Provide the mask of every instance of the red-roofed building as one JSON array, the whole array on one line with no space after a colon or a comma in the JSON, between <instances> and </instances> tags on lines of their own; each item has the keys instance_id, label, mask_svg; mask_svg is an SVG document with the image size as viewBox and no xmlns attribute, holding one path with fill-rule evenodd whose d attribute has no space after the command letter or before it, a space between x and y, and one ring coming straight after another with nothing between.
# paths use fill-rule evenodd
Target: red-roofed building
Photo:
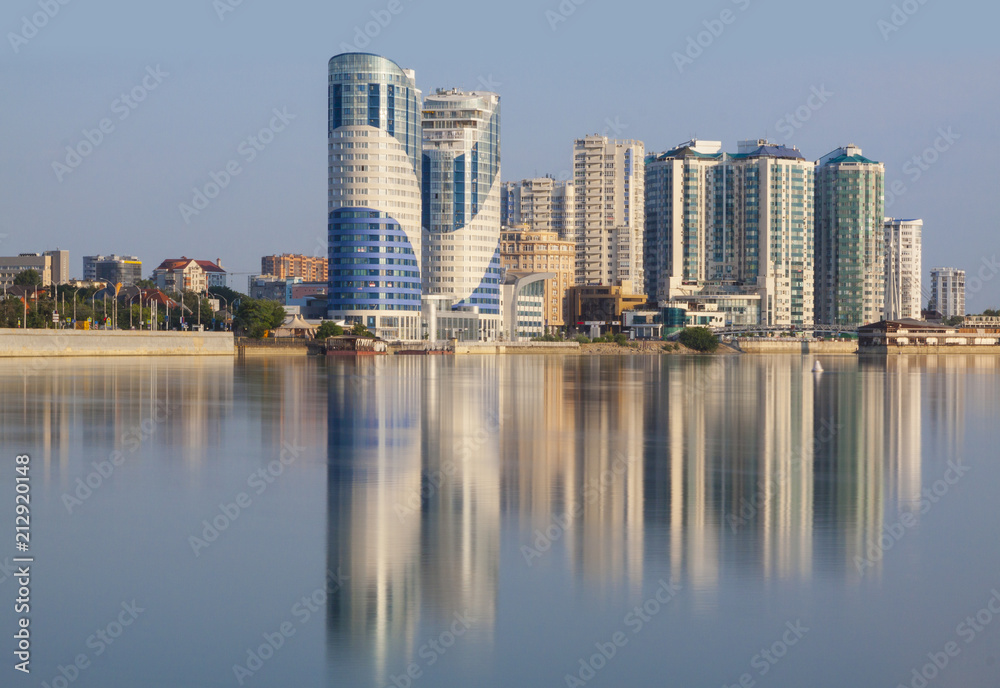
<instances>
[{"instance_id":1,"label":"red-roofed building","mask_svg":"<svg viewBox=\"0 0 1000 688\"><path fill-rule=\"evenodd\" d=\"M168 259L162 262L153 272L153 279L159 289L169 292L183 292L188 291L202 293L207 292L209 287L227 287L227 278L226 271L222 268L220 259L215 262L191 259L183 256L179 259Z\"/></svg>"}]
</instances>

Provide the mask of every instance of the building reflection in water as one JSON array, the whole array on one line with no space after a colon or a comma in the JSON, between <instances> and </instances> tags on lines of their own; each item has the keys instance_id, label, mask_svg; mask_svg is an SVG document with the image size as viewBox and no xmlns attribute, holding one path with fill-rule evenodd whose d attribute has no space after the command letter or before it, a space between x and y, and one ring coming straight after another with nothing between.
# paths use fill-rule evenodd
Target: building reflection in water
<instances>
[{"instance_id":1,"label":"building reflection in water","mask_svg":"<svg viewBox=\"0 0 1000 688\"><path fill-rule=\"evenodd\" d=\"M329 379L329 507L328 570L345 574L351 582L328 602L328 629L335 646L370 653L377 681L384 682L386 673L416 660L417 645L450 624L455 614L467 614L476 620L476 628L491 632L495 622L499 567L500 507L499 442L501 427L496 358L483 358L457 368L452 359L399 357L393 360L367 358L331 363Z\"/></svg>"},{"instance_id":2,"label":"building reflection in water","mask_svg":"<svg viewBox=\"0 0 1000 688\"><path fill-rule=\"evenodd\" d=\"M592 595L634 593L650 583L646 576L668 576L684 584L702 605L713 605L723 576L802 581L821 573L858 581L857 563L879 539L886 518L918 508L922 483L921 420L929 384L933 390L936 363L915 358L871 359L850 357L823 359L828 372L813 374L811 357L512 357L398 357L331 362L329 377L329 569L349 575L350 585L328 603L331 648L358 650L378 673L404 667L428 635L439 632L456 612L471 611L487 634L495 623L500 576L528 576L525 548L542 553L551 572L565 563L568 579ZM930 402L941 432L954 439L962 403L955 409ZM945 379L962 379L954 370Z\"/></svg>"},{"instance_id":3,"label":"building reflection in water","mask_svg":"<svg viewBox=\"0 0 1000 688\"><path fill-rule=\"evenodd\" d=\"M8 423L0 424L4 434L0 440L6 447L22 444L16 434L23 428L41 429L42 445L32 464L48 481L57 474L60 487L65 491L78 471L95 459L85 452L88 447L112 447L129 457L151 444L148 440L155 435L156 444L175 451L180 460L196 463L220 443L222 421L232 410L234 373L232 357L130 358L102 358L10 359L0 362L0 374L4 379L2 404ZM80 466L70 466L71 461L78 461Z\"/></svg>"}]
</instances>

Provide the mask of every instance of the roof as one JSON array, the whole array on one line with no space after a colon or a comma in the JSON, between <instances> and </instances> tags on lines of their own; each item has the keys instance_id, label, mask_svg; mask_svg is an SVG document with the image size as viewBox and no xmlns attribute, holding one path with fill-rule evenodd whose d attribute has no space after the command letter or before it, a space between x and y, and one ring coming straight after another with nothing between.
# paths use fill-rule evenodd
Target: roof
<instances>
[{"instance_id":1,"label":"roof","mask_svg":"<svg viewBox=\"0 0 1000 688\"><path fill-rule=\"evenodd\" d=\"M825 164L857 163L878 165L879 163L868 158L862 155L841 155L827 160Z\"/></svg>"},{"instance_id":2,"label":"roof","mask_svg":"<svg viewBox=\"0 0 1000 688\"><path fill-rule=\"evenodd\" d=\"M768 157L786 159L805 160L804 156L796 149L781 145L762 145L748 153L739 153L729 155L733 159L744 159L764 157Z\"/></svg>"},{"instance_id":3,"label":"roof","mask_svg":"<svg viewBox=\"0 0 1000 688\"><path fill-rule=\"evenodd\" d=\"M208 272L225 273L226 271L219 265L210 261L200 260L195 261L204 271Z\"/></svg>"},{"instance_id":4,"label":"roof","mask_svg":"<svg viewBox=\"0 0 1000 688\"><path fill-rule=\"evenodd\" d=\"M197 264L204 272L221 273L225 274L226 271L219 265L211 261L191 259L184 256L178 259L165 259L155 270L170 270L170 271L186 269L192 263Z\"/></svg>"}]
</instances>

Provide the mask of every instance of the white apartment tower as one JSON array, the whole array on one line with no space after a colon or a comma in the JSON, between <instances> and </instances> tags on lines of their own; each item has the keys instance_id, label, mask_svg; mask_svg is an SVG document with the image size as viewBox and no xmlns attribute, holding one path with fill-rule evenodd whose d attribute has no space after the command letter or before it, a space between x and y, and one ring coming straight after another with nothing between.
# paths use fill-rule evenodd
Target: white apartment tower
<instances>
[{"instance_id":1,"label":"white apartment tower","mask_svg":"<svg viewBox=\"0 0 1000 688\"><path fill-rule=\"evenodd\" d=\"M553 231L558 233L560 240L576 242L576 211L575 188L572 181L557 181L549 176L512 182L504 182L502 190L502 225L506 227L525 225L536 231Z\"/></svg>"},{"instance_id":2,"label":"white apartment tower","mask_svg":"<svg viewBox=\"0 0 1000 688\"><path fill-rule=\"evenodd\" d=\"M886 257L885 272L886 276L884 320L912 319L920 320L922 310L922 252L921 248L923 220L919 219L902 219L886 218L884 222Z\"/></svg>"},{"instance_id":3,"label":"white apartment tower","mask_svg":"<svg viewBox=\"0 0 1000 688\"><path fill-rule=\"evenodd\" d=\"M932 268L931 273L931 296L928 310L936 311L946 318L966 315L965 271L952 268Z\"/></svg>"},{"instance_id":4,"label":"white apartment tower","mask_svg":"<svg viewBox=\"0 0 1000 688\"><path fill-rule=\"evenodd\" d=\"M740 141L737 154L720 153L721 143L712 141L689 141L664 154L651 156L646 161L646 256L651 295L658 300L698 301L715 303L733 323L810 328L814 323L814 196L814 165L796 149L760 140Z\"/></svg>"},{"instance_id":5,"label":"white apartment tower","mask_svg":"<svg viewBox=\"0 0 1000 688\"><path fill-rule=\"evenodd\" d=\"M479 312L479 339L497 340L501 329L501 267L499 251L501 222L500 139L500 97L495 93L440 90L424 99L422 124L423 138L423 216L424 248L423 291L425 296L450 296L452 310Z\"/></svg>"},{"instance_id":6,"label":"white apartment tower","mask_svg":"<svg viewBox=\"0 0 1000 688\"><path fill-rule=\"evenodd\" d=\"M644 260L646 291L651 300L664 301L681 293L682 285L702 283L717 277L715 266L715 169L723 161L722 142L691 140L663 154L648 155L645 162L645 255Z\"/></svg>"},{"instance_id":7,"label":"white apartment tower","mask_svg":"<svg viewBox=\"0 0 1000 688\"><path fill-rule=\"evenodd\" d=\"M644 144L640 141L628 140L618 141L602 136L592 135L574 141L574 183L576 196L577 268L576 280L578 284L611 285L631 284L633 293L644 293L643 253L645 224L644 215L645 211Z\"/></svg>"}]
</instances>

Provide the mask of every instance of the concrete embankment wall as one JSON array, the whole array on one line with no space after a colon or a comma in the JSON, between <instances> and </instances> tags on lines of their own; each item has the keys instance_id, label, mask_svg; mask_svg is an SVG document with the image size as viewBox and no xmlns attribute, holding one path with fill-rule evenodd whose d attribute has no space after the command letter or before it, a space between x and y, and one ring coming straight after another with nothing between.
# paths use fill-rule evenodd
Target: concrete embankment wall
<instances>
[{"instance_id":1,"label":"concrete embankment wall","mask_svg":"<svg viewBox=\"0 0 1000 688\"><path fill-rule=\"evenodd\" d=\"M169 356L180 355L203 356L232 356L234 352L234 341L232 333L218 332L193 333L183 332L107 331L0 329L0 358L29 357L122 356Z\"/></svg>"},{"instance_id":2,"label":"concrete embankment wall","mask_svg":"<svg viewBox=\"0 0 1000 688\"><path fill-rule=\"evenodd\" d=\"M579 353L580 344L576 342L509 342L505 343L455 343L455 354L499 354L526 353L530 354L559 353Z\"/></svg>"},{"instance_id":3,"label":"concrete embankment wall","mask_svg":"<svg viewBox=\"0 0 1000 688\"><path fill-rule=\"evenodd\" d=\"M858 350L858 345L856 341L837 342L815 341L770 341L766 339L740 339L737 346L743 353L752 354L855 354Z\"/></svg>"}]
</instances>

